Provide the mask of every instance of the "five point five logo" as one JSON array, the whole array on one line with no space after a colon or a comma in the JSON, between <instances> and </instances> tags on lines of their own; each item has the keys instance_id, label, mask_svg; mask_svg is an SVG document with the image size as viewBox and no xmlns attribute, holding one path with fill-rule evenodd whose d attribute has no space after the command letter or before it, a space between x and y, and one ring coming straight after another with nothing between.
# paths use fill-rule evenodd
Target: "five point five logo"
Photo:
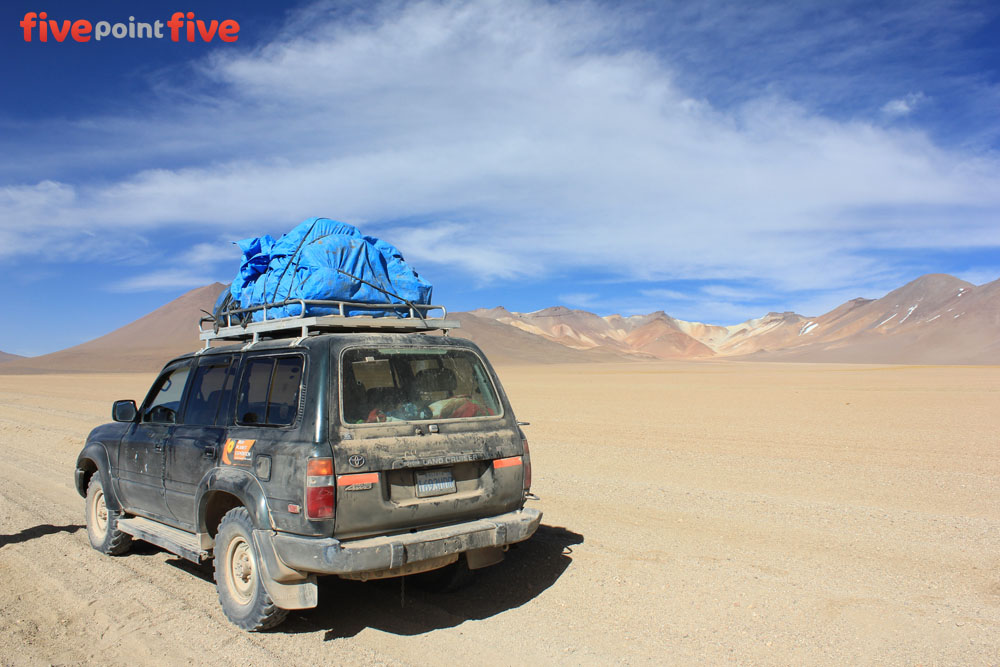
<instances>
[{"instance_id":1,"label":"five point five logo","mask_svg":"<svg viewBox=\"0 0 1000 667\"><path fill-rule=\"evenodd\" d=\"M240 24L232 19L220 20L213 19L208 21L196 19L194 11L173 13L168 21L136 22L134 16L129 16L127 23L103 21L92 22L85 19L71 19L56 20L49 17L47 11L37 12L27 12L19 24L22 29L24 42L32 42L36 37L39 42L48 42L51 37L54 41L63 42L69 38L77 42L99 41L110 36L115 39L162 39L168 34L172 42L212 42L216 37L223 42L236 42L239 37ZM169 30L165 34L164 27Z\"/></svg>"}]
</instances>

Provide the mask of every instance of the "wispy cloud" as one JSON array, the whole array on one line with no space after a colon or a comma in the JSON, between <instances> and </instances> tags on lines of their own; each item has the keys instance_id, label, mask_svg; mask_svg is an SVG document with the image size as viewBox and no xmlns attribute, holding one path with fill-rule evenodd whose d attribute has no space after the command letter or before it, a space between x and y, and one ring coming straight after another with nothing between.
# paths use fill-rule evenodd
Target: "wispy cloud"
<instances>
[{"instance_id":1,"label":"wispy cloud","mask_svg":"<svg viewBox=\"0 0 1000 667\"><path fill-rule=\"evenodd\" d=\"M241 254L235 243L224 241L197 243L185 250L172 249L170 253L162 253L155 258L155 264L166 267L138 273L127 278L108 284L105 289L114 292L132 292L173 291L198 287L214 282L229 282L236 273L234 267L239 266Z\"/></svg>"},{"instance_id":2,"label":"wispy cloud","mask_svg":"<svg viewBox=\"0 0 1000 667\"><path fill-rule=\"evenodd\" d=\"M561 303L571 307L580 308L592 308L600 302L600 294L593 292L587 292L585 293L572 293L560 295L558 298Z\"/></svg>"},{"instance_id":3,"label":"wispy cloud","mask_svg":"<svg viewBox=\"0 0 1000 667\"><path fill-rule=\"evenodd\" d=\"M919 92L909 94L902 98L895 99L891 100L882 106L881 110L885 115L893 117L900 117L910 115L925 99L925 95Z\"/></svg>"},{"instance_id":4,"label":"wispy cloud","mask_svg":"<svg viewBox=\"0 0 1000 667\"><path fill-rule=\"evenodd\" d=\"M957 272L956 275L959 278L977 285L982 285L1000 279L1000 264L996 264L989 268L979 268L967 271Z\"/></svg>"},{"instance_id":5,"label":"wispy cloud","mask_svg":"<svg viewBox=\"0 0 1000 667\"><path fill-rule=\"evenodd\" d=\"M692 291L686 292L678 290L659 288L654 289L646 289L640 290L640 294L646 299L672 302L675 301L689 301L697 299L699 295L697 291Z\"/></svg>"},{"instance_id":6,"label":"wispy cloud","mask_svg":"<svg viewBox=\"0 0 1000 667\"><path fill-rule=\"evenodd\" d=\"M215 279L210 272L187 268L179 269L163 269L142 274L108 286L108 290L114 292L141 292L184 289L199 287L212 283Z\"/></svg>"}]
</instances>

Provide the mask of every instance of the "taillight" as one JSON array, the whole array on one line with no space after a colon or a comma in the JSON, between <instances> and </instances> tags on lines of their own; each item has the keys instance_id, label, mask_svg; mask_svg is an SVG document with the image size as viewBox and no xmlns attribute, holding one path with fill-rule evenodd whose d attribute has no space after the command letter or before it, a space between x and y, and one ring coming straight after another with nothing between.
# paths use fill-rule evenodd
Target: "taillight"
<instances>
[{"instance_id":1,"label":"taillight","mask_svg":"<svg viewBox=\"0 0 1000 667\"><path fill-rule=\"evenodd\" d=\"M523 451L523 470L524 480L523 487L526 492L530 490L532 474L530 455L529 447L527 439L522 439Z\"/></svg>"},{"instance_id":2,"label":"taillight","mask_svg":"<svg viewBox=\"0 0 1000 667\"><path fill-rule=\"evenodd\" d=\"M311 519L333 519L335 506L335 486L333 470L333 462L331 458L315 458L307 460L306 495L305 501L307 517Z\"/></svg>"}]
</instances>

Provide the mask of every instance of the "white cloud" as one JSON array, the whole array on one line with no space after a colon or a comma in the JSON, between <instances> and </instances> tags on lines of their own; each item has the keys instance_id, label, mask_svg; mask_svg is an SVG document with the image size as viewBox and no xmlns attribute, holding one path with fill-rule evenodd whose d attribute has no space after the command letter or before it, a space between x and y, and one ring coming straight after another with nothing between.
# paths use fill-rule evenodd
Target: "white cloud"
<instances>
[{"instance_id":1,"label":"white cloud","mask_svg":"<svg viewBox=\"0 0 1000 667\"><path fill-rule=\"evenodd\" d=\"M640 294L644 297L651 300L668 301L690 301L698 298L698 294L697 290L687 291L674 290L661 288L647 289L640 290Z\"/></svg>"},{"instance_id":2,"label":"white cloud","mask_svg":"<svg viewBox=\"0 0 1000 667\"><path fill-rule=\"evenodd\" d=\"M558 295L558 301L570 307L585 309L592 308L600 302L600 295L596 293L587 292L573 293Z\"/></svg>"},{"instance_id":3,"label":"white cloud","mask_svg":"<svg viewBox=\"0 0 1000 667\"><path fill-rule=\"evenodd\" d=\"M197 243L184 251L170 253L169 259L159 259L156 263L161 265L169 263L168 267L146 272L109 284L106 289L113 292L130 292L167 291L199 287L214 282L229 282L236 273L235 267L239 267L241 256L240 250L234 243L226 241Z\"/></svg>"},{"instance_id":4,"label":"white cloud","mask_svg":"<svg viewBox=\"0 0 1000 667\"><path fill-rule=\"evenodd\" d=\"M761 291L748 288L736 288L725 285L706 285L700 290L703 294L714 297L728 299L746 301L751 301L758 300L765 296Z\"/></svg>"},{"instance_id":5,"label":"white cloud","mask_svg":"<svg viewBox=\"0 0 1000 667\"><path fill-rule=\"evenodd\" d=\"M200 287L215 281L210 272L186 268L179 269L164 269L142 274L108 286L109 291L118 292L139 292L181 289Z\"/></svg>"},{"instance_id":6,"label":"white cloud","mask_svg":"<svg viewBox=\"0 0 1000 667\"><path fill-rule=\"evenodd\" d=\"M894 99L886 103L881 109L884 114L891 117L900 117L909 115L921 104L925 101L925 95L921 92L909 94L902 98Z\"/></svg>"},{"instance_id":7,"label":"white cloud","mask_svg":"<svg viewBox=\"0 0 1000 667\"><path fill-rule=\"evenodd\" d=\"M1000 264L992 267L979 267L965 271L955 273L956 277L974 284L978 286L995 281L1000 279Z\"/></svg>"},{"instance_id":8,"label":"white cloud","mask_svg":"<svg viewBox=\"0 0 1000 667\"><path fill-rule=\"evenodd\" d=\"M0 190L0 257L25 257L58 239L101 238L124 229L136 233L182 225L237 238L267 231L277 234L310 215L330 215L394 242L415 265L456 268L481 281L537 278L568 269L636 281L695 277L719 281L753 279L773 290L809 290L834 284L865 285L894 273L894 266L861 251L901 247L1000 246L1000 227L983 222L1000 212L1000 165L995 158L940 147L919 131L885 129L876 122L833 120L776 95L765 95L733 108L719 109L679 83L677 65L650 51L623 45L618 19L599 5L496 1L388 4L365 20L332 20L321 8L288 27L275 42L258 49L218 51L201 66L205 92L165 97L158 116L116 119L123 151L140 142L154 157L180 150L188 166L171 170L150 165L114 182L20 184ZM158 277L179 284L200 274L183 267ZM972 208L983 213L974 219L955 213ZM923 98L901 98L910 110ZM218 154L205 159L205 146L216 146Z\"/></svg>"},{"instance_id":9,"label":"white cloud","mask_svg":"<svg viewBox=\"0 0 1000 667\"><path fill-rule=\"evenodd\" d=\"M182 262L193 267L209 265L222 261L227 261L233 266L237 266L241 258L241 252L235 243L226 241L211 243L197 243L183 255Z\"/></svg>"}]
</instances>

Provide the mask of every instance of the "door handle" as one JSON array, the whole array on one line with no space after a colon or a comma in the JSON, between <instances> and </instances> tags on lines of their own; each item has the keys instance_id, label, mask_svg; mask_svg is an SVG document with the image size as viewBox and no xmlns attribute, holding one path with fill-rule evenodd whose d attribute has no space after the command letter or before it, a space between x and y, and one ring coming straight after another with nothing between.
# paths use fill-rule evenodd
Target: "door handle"
<instances>
[{"instance_id":1,"label":"door handle","mask_svg":"<svg viewBox=\"0 0 1000 667\"><path fill-rule=\"evenodd\" d=\"M204 451L204 455L206 458L210 458L214 459L217 453L217 447L213 445L210 445L205 447Z\"/></svg>"},{"instance_id":2,"label":"door handle","mask_svg":"<svg viewBox=\"0 0 1000 667\"><path fill-rule=\"evenodd\" d=\"M164 449L164 443L163 441L159 441L154 443L154 450L157 452L162 452Z\"/></svg>"}]
</instances>

